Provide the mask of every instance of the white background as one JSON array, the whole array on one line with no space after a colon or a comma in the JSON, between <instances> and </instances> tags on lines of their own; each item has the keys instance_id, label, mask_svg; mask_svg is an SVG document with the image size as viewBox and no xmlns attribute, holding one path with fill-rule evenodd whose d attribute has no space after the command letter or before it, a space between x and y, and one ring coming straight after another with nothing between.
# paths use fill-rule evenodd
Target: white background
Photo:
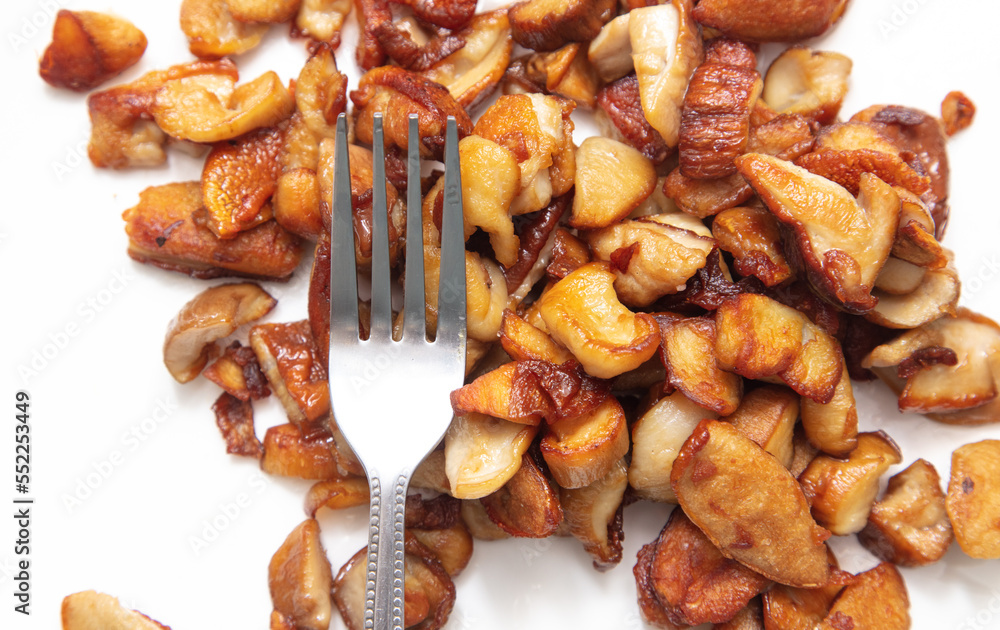
<instances>
[{"instance_id":1,"label":"white background","mask_svg":"<svg viewBox=\"0 0 1000 630\"><path fill-rule=\"evenodd\" d=\"M49 87L37 77L37 61L50 38L54 0L5 2L0 9L0 63L5 70L0 168L5 186L0 223L0 261L4 291L0 330L0 502L10 506L13 490L14 394L21 389L30 392L32 405L32 614L29 620L13 613L14 522L0 516L0 628L57 628L60 599L82 589L108 592L177 630L213 627L266 628L271 607L267 587L267 563L288 532L303 519L302 499L309 482L261 477L254 462L227 456L210 408L218 390L202 379L182 387L173 382L161 363L161 344L168 321L193 294L211 284L137 264L128 259L121 215L147 186L198 178L200 162L175 150L167 167L121 173L94 169L84 157L89 128L84 96ZM974 126L952 140L952 218L945 243L954 249L965 286L961 303L1000 319L1000 269L997 150L1000 145L1000 50L996 34L1000 4L991 1L905 0L854 0L841 24L814 46L846 53L854 60L851 92L842 111L847 116L872 103L903 103L936 113L944 94L963 89L979 106ZM665 506L641 505L626 509L625 559L617 569L600 575L574 540L522 540L478 544L471 565L457 581L458 598L449 628L640 628L631 570L638 547L654 538L668 513ZM1000 562L971 561L954 545L942 563L906 571L915 628L1000 628ZM894 398L878 384L857 387L863 430L885 428L902 446L905 466L918 457L928 458L947 479L950 451L964 443L1000 435L1000 427L952 428L896 411ZM178 22L178 2L64 1L63 8L113 11L134 21L151 42L143 59L116 82L190 59ZM290 42L285 25L274 28L262 47L237 60L245 80L275 68L285 81L296 76L306 56L302 42ZM364 543L365 509L321 514L322 536L335 570ZM268 285L280 304L268 319L277 322L304 319L308 268L305 264L290 283ZM78 506L68 508L63 500L114 456L120 462ZM872 567L874 559L848 539L834 542L843 566L854 571ZM244 505L206 549L194 552L190 537L203 536L206 522L223 522L239 498ZM257 405L258 433L284 420L274 399ZM337 61L353 75L353 16ZM50 357L31 368L36 351ZM18 367L37 370L25 378ZM577 141L588 131L581 123Z\"/></svg>"}]
</instances>

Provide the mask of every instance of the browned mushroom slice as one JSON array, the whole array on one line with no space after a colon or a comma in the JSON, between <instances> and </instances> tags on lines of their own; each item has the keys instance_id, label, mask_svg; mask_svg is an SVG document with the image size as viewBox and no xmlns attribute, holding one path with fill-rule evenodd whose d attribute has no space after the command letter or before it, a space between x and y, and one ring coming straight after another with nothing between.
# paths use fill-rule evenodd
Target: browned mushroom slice
<instances>
[{"instance_id":1,"label":"browned mushroom slice","mask_svg":"<svg viewBox=\"0 0 1000 630\"><path fill-rule=\"evenodd\" d=\"M633 64L636 72L642 109L649 123L662 137L668 147L677 146L681 122L681 109L690 77L703 58L702 42L698 27L692 18L693 4L691 0L672 0L670 4L656 5L630 11L629 30Z\"/></svg>"},{"instance_id":2,"label":"browned mushroom slice","mask_svg":"<svg viewBox=\"0 0 1000 630\"><path fill-rule=\"evenodd\" d=\"M213 403L213 410L216 416L216 422L225 441L227 453L260 459L263 453L263 448L254 431L253 409L249 400L241 400L225 392Z\"/></svg>"},{"instance_id":3,"label":"browned mushroom slice","mask_svg":"<svg viewBox=\"0 0 1000 630\"><path fill-rule=\"evenodd\" d=\"M465 568L471 559L474 542L470 531L462 521L458 520L455 524L447 528L435 529L421 529L408 527L406 531L432 552L441 564L442 568L453 578L459 575Z\"/></svg>"},{"instance_id":4,"label":"browned mushroom slice","mask_svg":"<svg viewBox=\"0 0 1000 630\"><path fill-rule=\"evenodd\" d=\"M169 80L157 94L150 112L157 125L170 136L183 140L206 143L229 140L259 128L273 126L290 116L295 108L294 98L275 72L269 71L252 81L236 86L234 80L223 80L218 77L194 77L184 80Z\"/></svg>"},{"instance_id":5,"label":"browned mushroom slice","mask_svg":"<svg viewBox=\"0 0 1000 630\"><path fill-rule=\"evenodd\" d=\"M613 287L615 277L608 263L594 262L579 268L558 282L539 299L539 312L553 338L570 350L588 373L599 378L610 378L639 367L655 353L659 344L659 330L655 321L646 313L633 313L620 303Z\"/></svg>"},{"instance_id":6,"label":"browned mushroom slice","mask_svg":"<svg viewBox=\"0 0 1000 630\"><path fill-rule=\"evenodd\" d=\"M464 27L474 17L476 6L475 0L391 0L395 2L410 7L416 17L422 21L447 29L456 29Z\"/></svg>"},{"instance_id":7,"label":"browned mushroom slice","mask_svg":"<svg viewBox=\"0 0 1000 630\"><path fill-rule=\"evenodd\" d=\"M288 22L298 13L302 0L225 0L225 3L235 20L242 22L265 23L277 23Z\"/></svg>"},{"instance_id":8,"label":"browned mushroom slice","mask_svg":"<svg viewBox=\"0 0 1000 630\"><path fill-rule=\"evenodd\" d=\"M939 476L933 465L926 460L918 459L906 469L890 478L885 494L872 508L866 527L857 536L862 545L882 560L909 567L931 564L941 559L950 545L954 537L945 506L945 495L941 489Z\"/></svg>"},{"instance_id":9,"label":"browned mushroom slice","mask_svg":"<svg viewBox=\"0 0 1000 630\"><path fill-rule=\"evenodd\" d=\"M272 557L268 568L268 583L274 610L288 618L295 628L305 630L323 630L329 627L333 610L330 593L332 585L332 570L321 541L319 523L311 518L304 521L292 531Z\"/></svg>"},{"instance_id":10,"label":"browned mushroom slice","mask_svg":"<svg viewBox=\"0 0 1000 630\"><path fill-rule=\"evenodd\" d=\"M651 577L651 569L656 549L656 541L643 545L637 553L637 561L633 568L633 574L636 582L637 600L642 620L647 624L663 630L683 630L684 626L673 623L657 597Z\"/></svg>"},{"instance_id":11,"label":"browned mushroom slice","mask_svg":"<svg viewBox=\"0 0 1000 630\"><path fill-rule=\"evenodd\" d=\"M522 380L518 383L516 362L509 362L482 375L451 394L451 403L455 412L459 414L474 413L483 414L521 424L536 426L540 423L542 411L547 410L549 402L541 391Z\"/></svg>"},{"instance_id":12,"label":"browned mushroom slice","mask_svg":"<svg viewBox=\"0 0 1000 630\"><path fill-rule=\"evenodd\" d=\"M624 496L628 486L627 467L624 460L619 460L603 477L584 487L573 489L561 488L560 501L563 511L565 524L570 534L583 543L584 548L593 558L593 566L600 571L606 571L616 566L622 560L622 541L624 537L622 526L622 512Z\"/></svg>"},{"instance_id":13,"label":"browned mushroom slice","mask_svg":"<svg viewBox=\"0 0 1000 630\"><path fill-rule=\"evenodd\" d=\"M793 459L793 435L799 411L799 397L786 388L769 385L764 385L747 393L740 401L735 411L721 419L733 424L737 429L775 457L787 468L791 466Z\"/></svg>"},{"instance_id":14,"label":"browned mushroom slice","mask_svg":"<svg viewBox=\"0 0 1000 630\"><path fill-rule=\"evenodd\" d=\"M667 381L694 402L721 415L731 414L737 409L742 393L742 380L738 375L720 370L715 359L715 321L708 317L680 318L660 321L661 339L661 356L667 372Z\"/></svg>"},{"instance_id":15,"label":"browned mushroom slice","mask_svg":"<svg viewBox=\"0 0 1000 630\"><path fill-rule=\"evenodd\" d=\"M445 31L429 34L412 18L403 18L397 21L384 21L374 31L382 48L391 60L404 69L417 72L425 70L465 46L464 40Z\"/></svg>"},{"instance_id":16,"label":"browned mushroom slice","mask_svg":"<svg viewBox=\"0 0 1000 630\"><path fill-rule=\"evenodd\" d=\"M972 558L993 559L1000 558L1000 466L1000 440L988 439L962 446L953 452L951 460L951 470L946 500L947 513L957 541L964 552Z\"/></svg>"},{"instance_id":17,"label":"browned mushroom slice","mask_svg":"<svg viewBox=\"0 0 1000 630\"><path fill-rule=\"evenodd\" d=\"M301 0L299 10L295 17L294 24L296 30L318 42L328 43L336 47L339 43L341 29L352 7L352 0Z\"/></svg>"},{"instance_id":18,"label":"browned mushroom slice","mask_svg":"<svg viewBox=\"0 0 1000 630\"><path fill-rule=\"evenodd\" d=\"M316 422L325 417L330 411L329 389L325 364L320 359L316 343L312 336L308 321L302 320L294 323L260 324L250 330L249 341L267 378L284 408L291 422L300 426Z\"/></svg>"},{"instance_id":19,"label":"browned mushroom slice","mask_svg":"<svg viewBox=\"0 0 1000 630\"><path fill-rule=\"evenodd\" d=\"M872 294L880 300L873 309L865 314L866 319L883 327L897 329L913 329L955 313L961 287L957 272L953 264L953 253L941 247L947 266L939 269L924 269L917 287L908 293L895 293L876 287Z\"/></svg>"},{"instance_id":20,"label":"browned mushroom slice","mask_svg":"<svg viewBox=\"0 0 1000 630\"><path fill-rule=\"evenodd\" d=\"M597 121L605 135L630 145L655 163L662 163L671 151L659 133L649 124L641 108L638 79L634 73L630 73L600 88L597 94ZM629 67L631 70L631 59L629 55Z\"/></svg>"},{"instance_id":21,"label":"browned mushroom slice","mask_svg":"<svg viewBox=\"0 0 1000 630\"><path fill-rule=\"evenodd\" d=\"M811 283L826 296L850 311L860 313L870 310L878 301L871 294L878 273L891 251L899 221L900 205L899 197L893 189L876 177L866 173L861 176L861 191L857 199L841 186L783 160L760 154L748 154L736 159L739 170L772 211L785 225L794 241L794 253L801 263Z\"/></svg>"},{"instance_id":22,"label":"browned mushroom slice","mask_svg":"<svg viewBox=\"0 0 1000 630\"><path fill-rule=\"evenodd\" d=\"M240 22L235 19L228 6L227 0L182 0L180 12L180 26L187 38L190 52L199 58L216 59L243 53L259 45L268 28L268 24L249 24Z\"/></svg>"},{"instance_id":23,"label":"browned mushroom slice","mask_svg":"<svg viewBox=\"0 0 1000 630\"><path fill-rule=\"evenodd\" d=\"M199 61L173 66L166 70L150 72L133 82L116 86L91 94L87 100L92 128L87 154L94 166L119 169L131 167L154 166L163 163L166 159L163 146L168 138L152 119L152 110L157 94L168 81L201 75L214 75L234 81L239 77L236 67L229 59L209 62Z\"/></svg>"},{"instance_id":24,"label":"browned mushroom slice","mask_svg":"<svg viewBox=\"0 0 1000 630\"><path fill-rule=\"evenodd\" d=\"M541 453L553 478L561 488L574 489L588 486L607 476L629 450L629 433L625 414L619 402L609 395L599 407L580 415L548 422L540 444Z\"/></svg>"},{"instance_id":25,"label":"browned mushroom slice","mask_svg":"<svg viewBox=\"0 0 1000 630\"><path fill-rule=\"evenodd\" d=\"M460 105L468 109L473 107L489 96L501 80L508 66L513 45L506 9L476 15L466 26L451 34L465 42L463 47L422 72L424 76L445 86Z\"/></svg>"},{"instance_id":26,"label":"browned mushroom slice","mask_svg":"<svg viewBox=\"0 0 1000 630\"><path fill-rule=\"evenodd\" d=\"M328 45L320 45L304 65L296 80L294 93L297 111L302 117L306 127L317 137L334 137L336 120L339 114L344 112L346 104L347 77L338 69L332 48Z\"/></svg>"},{"instance_id":27,"label":"browned mushroom slice","mask_svg":"<svg viewBox=\"0 0 1000 630\"><path fill-rule=\"evenodd\" d=\"M241 400L259 399L269 396L271 392L254 353L252 349L234 341L225 351L221 357L203 371L203 375L207 378L221 387L229 394Z\"/></svg>"},{"instance_id":28,"label":"browned mushroom slice","mask_svg":"<svg viewBox=\"0 0 1000 630\"><path fill-rule=\"evenodd\" d=\"M736 561L723 555L702 531L678 508L674 510L655 542L655 551L649 566L649 578L657 600L673 623L687 627L707 622L716 623L727 621L770 585L771 581Z\"/></svg>"},{"instance_id":29,"label":"browned mushroom slice","mask_svg":"<svg viewBox=\"0 0 1000 630\"><path fill-rule=\"evenodd\" d=\"M898 155L888 152L864 148L858 149L835 150L819 146L816 150L797 159L796 164L815 174L820 175L842 186L855 195L860 191L860 181L862 173L872 173L890 185L903 187L907 191L919 194L928 191L929 178L917 172Z\"/></svg>"},{"instance_id":30,"label":"browned mushroom slice","mask_svg":"<svg viewBox=\"0 0 1000 630\"><path fill-rule=\"evenodd\" d=\"M62 602L60 616L63 630L104 630L121 628L131 630L170 630L168 626L162 624L137 611L126 608L113 596L89 590L67 595Z\"/></svg>"},{"instance_id":31,"label":"browned mushroom slice","mask_svg":"<svg viewBox=\"0 0 1000 630\"><path fill-rule=\"evenodd\" d=\"M791 279L795 275L782 251L782 243L779 223L773 215L764 209L755 207L734 207L719 213L712 222L712 233L720 248L732 255L734 259L734 267L741 275L758 277L767 287L779 285Z\"/></svg>"},{"instance_id":32,"label":"browned mushroom slice","mask_svg":"<svg viewBox=\"0 0 1000 630\"><path fill-rule=\"evenodd\" d=\"M344 477L338 469L334 440L329 434L322 431L315 431L307 436L297 427L290 423L271 427L266 431L263 443L263 454L260 464L263 471L269 474L315 480L332 479Z\"/></svg>"},{"instance_id":33,"label":"browned mushroom slice","mask_svg":"<svg viewBox=\"0 0 1000 630\"><path fill-rule=\"evenodd\" d=\"M565 97L588 109L594 109L600 81L586 54L586 50L581 43L572 43L551 52L536 53L514 60L509 67L506 74L509 88L513 91L541 92Z\"/></svg>"},{"instance_id":34,"label":"browned mushroom slice","mask_svg":"<svg viewBox=\"0 0 1000 630\"><path fill-rule=\"evenodd\" d=\"M812 507L812 513L818 523L836 535L846 535L860 532L865 526L871 509L878 494L880 477L893 465L900 463L901 455L898 446L883 432L859 433L857 447L843 459L822 455L814 459L798 479Z\"/></svg>"},{"instance_id":35,"label":"browned mushroom slice","mask_svg":"<svg viewBox=\"0 0 1000 630\"><path fill-rule=\"evenodd\" d=\"M672 468L671 483L686 514L726 556L734 559L775 581L792 586L815 587L826 583L830 574L824 541L831 535L809 515L809 506L800 486L780 462L728 423L704 419L684 444ZM755 488L755 492L747 492L748 483Z\"/></svg>"},{"instance_id":36,"label":"browned mushroom slice","mask_svg":"<svg viewBox=\"0 0 1000 630\"><path fill-rule=\"evenodd\" d=\"M53 27L52 41L43 54L39 64L39 75L47 82L56 87L63 87L78 91L87 91L116 76L136 63L144 53L147 43L145 35L129 21L116 16L89 11L70 11L62 9L57 13Z\"/></svg>"},{"instance_id":37,"label":"browned mushroom slice","mask_svg":"<svg viewBox=\"0 0 1000 630\"><path fill-rule=\"evenodd\" d=\"M831 123L836 118L847 90L852 63L849 58L838 53L813 51L804 47L793 47L786 50L771 63L764 80L763 99L778 113L800 113L823 124Z\"/></svg>"},{"instance_id":38,"label":"browned mushroom slice","mask_svg":"<svg viewBox=\"0 0 1000 630\"><path fill-rule=\"evenodd\" d=\"M504 485L520 468L522 456L527 450L537 432L537 427L519 424L479 414L465 414L454 418L445 436L445 465L452 496L463 499L478 499L495 491Z\"/></svg>"},{"instance_id":39,"label":"browned mushroom slice","mask_svg":"<svg viewBox=\"0 0 1000 630\"><path fill-rule=\"evenodd\" d=\"M514 41L527 48L539 51L551 51L573 42L588 42L600 31L601 27L615 15L616 3L612 0L525 0L511 6L508 10Z\"/></svg>"},{"instance_id":40,"label":"browned mushroom slice","mask_svg":"<svg viewBox=\"0 0 1000 630\"><path fill-rule=\"evenodd\" d=\"M318 480L307 492L304 504L306 514L313 518L321 507L336 510L370 504L370 488L366 478L354 476L345 476L331 479Z\"/></svg>"},{"instance_id":41,"label":"browned mushroom slice","mask_svg":"<svg viewBox=\"0 0 1000 630\"><path fill-rule=\"evenodd\" d=\"M763 42L786 42L802 40L820 35L840 18L848 0L795 0L778 4L763 0L747 0L738 2L733 0L702 0L694 11L694 18L701 24L721 31L724 35L746 41Z\"/></svg>"},{"instance_id":42,"label":"browned mushroom slice","mask_svg":"<svg viewBox=\"0 0 1000 630\"><path fill-rule=\"evenodd\" d=\"M501 326L500 342L504 349L514 360L519 361L531 359L545 361L559 365L572 359L571 354L564 348L560 346L546 333L511 311L505 309Z\"/></svg>"},{"instance_id":43,"label":"browned mushroom slice","mask_svg":"<svg viewBox=\"0 0 1000 630\"><path fill-rule=\"evenodd\" d=\"M992 320L962 308L952 317L943 317L921 327L907 332L890 342L875 348L863 362L862 366L874 368L878 375L888 377L894 376L906 381L899 397L900 410L943 414L982 406L998 398L997 376L1000 371L1000 328ZM894 375L887 369L896 367Z\"/></svg>"},{"instance_id":44,"label":"browned mushroom slice","mask_svg":"<svg viewBox=\"0 0 1000 630\"><path fill-rule=\"evenodd\" d=\"M278 302L255 283L238 283L221 285L204 290L184 306L169 325L163 347L163 360L169 372L178 382L185 383L194 379L218 350L214 342L233 333L241 326L259 319L271 311Z\"/></svg>"},{"instance_id":45,"label":"browned mushroom slice","mask_svg":"<svg viewBox=\"0 0 1000 630\"><path fill-rule=\"evenodd\" d=\"M764 628L776 630L802 630L815 628L823 621L836 597L854 578L851 574L832 566L830 577L827 583L817 588L806 589L796 588L778 584L762 595Z\"/></svg>"},{"instance_id":46,"label":"browned mushroom slice","mask_svg":"<svg viewBox=\"0 0 1000 630\"><path fill-rule=\"evenodd\" d=\"M858 423L858 412L848 369L845 365L834 389L834 394L828 402L823 403L804 396L801 402L801 417L803 429L810 442L825 453L837 457L845 456L857 447Z\"/></svg>"},{"instance_id":47,"label":"browned mushroom slice","mask_svg":"<svg viewBox=\"0 0 1000 630\"><path fill-rule=\"evenodd\" d=\"M503 486L494 492L480 499L490 519L506 532L514 537L544 538L553 535L563 520L563 513L559 501L558 493L529 454L525 454L518 470Z\"/></svg>"},{"instance_id":48,"label":"browned mushroom slice","mask_svg":"<svg viewBox=\"0 0 1000 630\"><path fill-rule=\"evenodd\" d=\"M948 93L942 102L941 107L942 120L944 124L946 133L949 137L971 126L976 112L976 108L973 102L962 91L953 91Z\"/></svg>"},{"instance_id":49,"label":"browned mushroom slice","mask_svg":"<svg viewBox=\"0 0 1000 630\"><path fill-rule=\"evenodd\" d=\"M716 179L734 174L736 170L733 160L747 149L750 130L750 114L762 88L761 76L756 69L756 58L749 46L735 40L715 39L706 47L705 60L692 75L683 101L678 148L680 173L694 179Z\"/></svg>"},{"instance_id":50,"label":"browned mushroom slice","mask_svg":"<svg viewBox=\"0 0 1000 630\"><path fill-rule=\"evenodd\" d=\"M420 154L424 157L443 158L445 124L449 116L456 117L460 138L472 132L472 122L468 115L443 86L421 75L396 67L385 66L373 69L365 73L359 81L358 89L349 95L355 106L355 135L360 142L372 144L373 115L377 112L382 114L386 146L394 145L402 149L408 149L408 116L412 113L417 114L420 139Z\"/></svg>"},{"instance_id":51,"label":"browned mushroom slice","mask_svg":"<svg viewBox=\"0 0 1000 630\"><path fill-rule=\"evenodd\" d=\"M609 138L595 136L584 139L576 153L575 193L569 222L573 227L591 229L608 227L623 219L653 192L657 179L653 163L641 153L628 145Z\"/></svg>"},{"instance_id":52,"label":"browned mushroom slice","mask_svg":"<svg viewBox=\"0 0 1000 630\"><path fill-rule=\"evenodd\" d=\"M878 628L882 630L905 630L911 627L911 620L908 612L909 600L904 581L898 569L892 564L883 562L871 570L858 574L847 584L833 603L826 617L821 624L815 626L819 630L840 630L844 628Z\"/></svg>"}]
</instances>

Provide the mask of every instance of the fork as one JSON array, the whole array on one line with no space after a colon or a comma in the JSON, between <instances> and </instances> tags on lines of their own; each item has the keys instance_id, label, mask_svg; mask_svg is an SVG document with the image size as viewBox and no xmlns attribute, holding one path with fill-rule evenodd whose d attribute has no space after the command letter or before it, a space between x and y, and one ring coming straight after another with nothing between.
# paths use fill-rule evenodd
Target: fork
<instances>
[{"instance_id":1,"label":"fork","mask_svg":"<svg viewBox=\"0 0 1000 630\"><path fill-rule=\"evenodd\" d=\"M368 339L359 338L357 282L346 120L342 113L337 120L331 230L329 385L335 421L365 468L370 488L370 521L366 576L364 628L402 630L404 617L404 510L409 477L421 460L440 442L452 418L449 392L462 386L465 373L466 327L466 277L457 127L454 117L447 120L437 330L432 341L426 335L423 242L418 128L416 114L409 115L407 170L407 216L402 337L393 340L385 169L381 113L374 117L372 232L371 313Z\"/></svg>"}]
</instances>

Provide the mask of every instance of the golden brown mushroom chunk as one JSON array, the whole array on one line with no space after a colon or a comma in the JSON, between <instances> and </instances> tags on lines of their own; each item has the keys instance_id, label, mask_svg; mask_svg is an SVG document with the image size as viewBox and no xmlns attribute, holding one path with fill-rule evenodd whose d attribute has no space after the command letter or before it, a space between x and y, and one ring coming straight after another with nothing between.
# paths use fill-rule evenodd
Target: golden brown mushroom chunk
<instances>
[{"instance_id":1,"label":"golden brown mushroom chunk","mask_svg":"<svg viewBox=\"0 0 1000 630\"><path fill-rule=\"evenodd\" d=\"M223 57L241 54L259 45L268 28L268 24L245 23L237 21L230 10L226 0L182 0L180 12L180 26L187 38L190 52L201 59L218 59Z\"/></svg>"},{"instance_id":2,"label":"golden brown mushroom chunk","mask_svg":"<svg viewBox=\"0 0 1000 630\"><path fill-rule=\"evenodd\" d=\"M261 469L268 474L315 480L333 479L343 477L338 467L336 447L333 436L325 432L318 431L305 435L296 425L289 423L271 427L266 431L263 443L263 453L260 463Z\"/></svg>"},{"instance_id":3,"label":"golden brown mushroom chunk","mask_svg":"<svg viewBox=\"0 0 1000 630\"><path fill-rule=\"evenodd\" d=\"M561 488L560 501L564 515L564 522L569 533L583 543L584 548L593 558L593 566L601 572L615 567L622 560L622 543L624 536L622 525L623 500L628 486L627 471L625 461L620 459L605 476L586 486L574 489Z\"/></svg>"},{"instance_id":4,"label":"golden brown mushroom chunk","mask_svg":"<svg viewBox=\"0 0 1000 630\"><path fill-rule=\"evenodd\" d=\"M965 553L974 558L995 559L1000 557L1000 440L983 440L979 442L964 445L953 452L950 478L946 500L947 511L957 541Z\"/></svg>"},{"instance_id":5,"label":"golden brown mushroom chunk","mask_svg":"<svg viewBox=\"0 0 1000 630\"><path fill-rule=\"evenodd\" d=\"M332 570L321 541L319 523L313 519L307 519L293 530L275 553L269 564L268 579L270 592L275 611L289 619L295 628L303 630L327 630L331 620L333 607L331 598Z\"/></svg>"},{"instance_id":6,"label":"golden brown mushroom chunk","mask_svg":"<svg viewBox=\"0 0 1000 630\"><path fill-rule=\"evenodd\" d=\"M616 5L615 0L525 0L511 6L508 11L514 41L522 46L539 51L551 51L573 42L587 42L594 38L604 24L614 17Z\"/></svg>"},{"instance_id":7,"label":"golden brown mushroom chunk","mask_svg":"<svg viewBox=\"0 0 1000 630\"><path fill-rule=\"evenodd\" d=\"M329 413L330 405L326 366L321 360L307 320L285 324L270 323L254 326L250 332L250 343L267 378L286 411L289 418L294 424L301 426L319 421Z\"/></svg>"},{"instance_id":8,"label":"golden brown mushroom chunk","mask_svg":"<svg viewBox=\"0 0 1000 630\"><path fill-rule=\"evenodd\" d=\"M56 16L53 28L53 41L46 49L40 61L40 76L51 85L79 91L87 91L116 76L136 63L144 53L147 43L145 35L129 21L119 17L96 12L60 10Z\"/></svg>"},{"instance_id":9,"label":"golden brown mushroom chunk","mask_svg":"<svg viewBox=\"0 0 1000 630\"><path fill-rule=\"evenodd\" d=\"M777 2L770 0L702 0L694 10L694 18L701 24L721 31L724 35L746 41L759 42L792 42L820 35L840 18L847 4L847 0L788 0Z\"/></svg>"},{"instance_id":10,"label":"golden brown mushroom chunk","mask_svg":"<svg viewBox=\"0 0 1000 630\"><path fill-rule=\"evenodd\" d=\"M490 95L499 83L508 67L513 46L510 25L506 9L476 15L466 26L451 35L464 41L464 46L436 63L421 74L445 86L460 105L466 108L472 108Z\"/></svg>"},{"instance_id":11,"label":"golden brown mushroom chunk","mask_svg":"<svg viewBox=\"0 0 1000 630\"><path fill-rule=\"evenodd\" d=\"M63 600L61 608L61 621L63 630L171 630L167 627L137 611L127 609L113 596L89 590L68 595Z\"/></svg>"},{"instance_id":12,"label":"golden brown mushroom chunk","mask_svg":"<svg viewBox=\"0 0 1000 630\"><path fill-rule=\"evenodd\" d=\"M853 62L847 57L838 53L814 51L804 47L792 47L783 52L770 66L764 79L763 98L777 113L795 113L804 115L823 124L831 123L836 118L848 88L848 80Z\"/></svg>"},{"instance_id":13,"label":"golden brown mushroom chunk","mask_svg":"<svg viewBox=\"0 0 1000 630\"><path fill-rule=\"evenodd\" d=\"M910 628L909 601L907 590L902 576L897 568L891 563L883 562L871 570L858 574L846 585L832 605L825 619L816 628L820 630L841 630L845 628L878 628L882 630L906 630Z\"/></svg>"}]
</instances>

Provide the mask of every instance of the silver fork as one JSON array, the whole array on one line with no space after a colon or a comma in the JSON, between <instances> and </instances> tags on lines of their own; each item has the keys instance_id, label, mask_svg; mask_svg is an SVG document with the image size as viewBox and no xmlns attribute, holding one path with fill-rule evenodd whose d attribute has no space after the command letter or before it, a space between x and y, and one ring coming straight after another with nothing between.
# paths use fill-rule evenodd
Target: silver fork
<instances>
[{"instance_id":1,"label":"silver fork","mask_svg":"<svg viewBox=\"0 0 1000 630\"><path fill-rule=\"evenodd\" d=\"M329 384L333 411L338 426L365 467L371 494L364 628L403 630L404 613L404 506L410 476L423 457L438 444L452 419L449 392L462 386L465 370L466 328L466 278L457 128L454 118L447 122L437 331L432 342L426 336L424 270L417 122L415 114L409 117L406 251L402 338L396 342L393 337L382 118L376 113L374 124L371 309L370 338L360 340L346 119L342 113L337 122L331 236Z\"/></svg>"}]
</instances>

